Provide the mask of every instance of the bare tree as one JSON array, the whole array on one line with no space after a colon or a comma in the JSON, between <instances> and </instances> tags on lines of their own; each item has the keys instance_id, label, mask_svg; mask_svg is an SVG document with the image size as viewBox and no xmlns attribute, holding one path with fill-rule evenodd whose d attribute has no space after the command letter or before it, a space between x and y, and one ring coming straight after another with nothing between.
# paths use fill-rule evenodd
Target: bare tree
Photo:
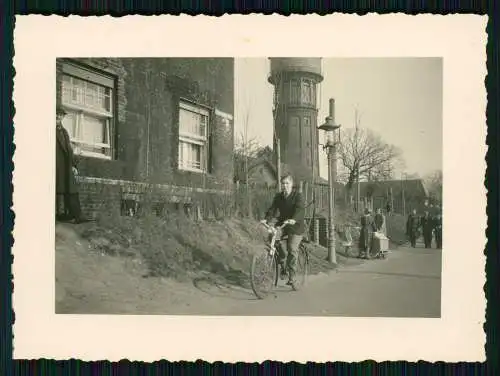
<instances>
[{"instance_id":1,"label":"bare tree","mask_svg":"<svg viewBox=\"0 0 500 376\"><path fill-rule=\"evenodd\" d=\"M436 170L431 173L425 176L424 181L428 189L430 197L438 202L442 202L442 190L443 178L443 174L442 170Z\"/></svg>"},{"instance_id":2,"label":"bare tree","mask_svg":"<svg viewBox=\"0 0 500 376\"><path fill-rule=\"evenodd\" d=\"M347 129L342 132L338 151L339 158L342 163L343 171L338 177L343 179L350 191L354 183L363 178L369 181L386 180L391 178L395 169L404 163L401 156L401 151L396 147L387 143L377 134L369 129L360 127L360 120L356 112L356 127Z\"/></svg>"},{"instance_id":3,"label":"bare tree","mask_svg":"<svg viewBox=\"0 0 500 376\"><path fill-rule=\"evenodd\" d=\"M262 148L258 141L254 138L248 138L248 133L245 137L245 132L241 132L238 136L235 144L233 156L234 162L234 180L245 183L249 180L249 176L254 166L254 162L263 154L263 150L268 150L266 148Z\"/></svg>"}]
</instances>

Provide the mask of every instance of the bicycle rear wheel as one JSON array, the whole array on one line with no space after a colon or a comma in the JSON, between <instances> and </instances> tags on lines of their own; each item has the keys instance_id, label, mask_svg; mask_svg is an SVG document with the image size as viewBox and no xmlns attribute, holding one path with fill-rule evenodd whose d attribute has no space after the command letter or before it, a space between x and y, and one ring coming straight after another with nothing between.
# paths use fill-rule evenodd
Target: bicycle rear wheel
<instances>
[{"instance_id":1,"label":"bicycle rear wheel","mask_svg":"<svg viewBox=\"0 0 500 376\"><path fill-rule=\"evenodd\" d=\"M298 290L302 288L307 284L307 280L309 268L309 256L308 251L305 244L301 243L298 253L297 258L297 262L296 279L294 285L292 286L294 290Z\"/></svg>"},{"instance_id":2,"label":"bicycle rear wheel","mask_svg":"<svg viewBox=\"0 0 500 376\"><path fill-rule=\"evenodd\" d=\"M250 275L250 279L252 290L259 299L265 299L272 290L275 285L276 285L278 276L278 265L276 261L276 257L272 255L267 251L262 251L254 255L252 259Z\"/></svg>"}]
</instances>

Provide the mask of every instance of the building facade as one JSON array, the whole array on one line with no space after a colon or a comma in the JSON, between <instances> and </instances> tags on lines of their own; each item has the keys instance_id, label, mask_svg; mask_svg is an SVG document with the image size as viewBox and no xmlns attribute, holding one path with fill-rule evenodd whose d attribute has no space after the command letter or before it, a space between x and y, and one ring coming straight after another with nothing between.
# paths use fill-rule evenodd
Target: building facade
<instances>
[{"instance_id":1,"label":"building facade","mask_svg":"<svg viewBox=\"0 0 500 376\"><path fill-rule=\"evenodd\" d=\"M270 58L271 71L268 80L274 87L274 102L275 132L274 149L278 148L276 137L279 141L280 155L281 160L287 167L288 171L292 173L297 179L302 180L312 181L313 176L319 177L318 132L317 124L318 110L318 88L323 79L321 72L321 58Z\"/></svg>"},{"instance_id":2,"label":"building facade","mask_svg":"<svg viewBox=\"0 0 500 376\"><path fill-rule=\"evenodd\" d=\"M67 111L64 124L70 136L78 162L82 207L91 213L95 208L96 194L92 194L91 189L105 191L112 196L110 200L122 206L124 201L139 201L145 186L155 185L170 190L165 200L180 201L189 201L191 191L224 191L232 183L233 173L232 157L234 132L233 122L234 104L234 66L232 58L59 58L56 63L57 104Z\"/></svg>"},{"instance_id":3,"label":"building facade","mask_svg":"<svg viewBox=\"0 0 500 376\"><path fill-rule=\"evenodd\" d=\"M423 210L423 206L429 195L428 191L422 179L407 179L405 180L391 180L383 181L359 182L359 196L363 206L367 206L373 210L380 208L385 210L389 204L393 212L399 214L408 214L415 208L419 213ZM351 199L355 199L354 197L358 188L356 182L351 192Z\"/></svg>"}]
</instances>

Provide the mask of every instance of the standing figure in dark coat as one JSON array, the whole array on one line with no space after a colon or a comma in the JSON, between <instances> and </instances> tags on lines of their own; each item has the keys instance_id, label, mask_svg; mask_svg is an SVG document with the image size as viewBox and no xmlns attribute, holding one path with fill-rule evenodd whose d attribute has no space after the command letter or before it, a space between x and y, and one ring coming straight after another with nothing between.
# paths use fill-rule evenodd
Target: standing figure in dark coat
<instances>
[{"instance_id":1,"label":"standing figure in dark coat","mask_svg":"<svg viewBox=\"0 0 500 376\"><path fill-rule=\"evenodd\" d=\"M75 176L78 172L76 168L76 161L74 157L69 135L67 131L62 124L63 119L66 113L62 108L58 108L56 116L56 220L74 220L76 223L81 222L81 212L77 184L75 180ZM63 209L61 214L61 205Z\"/></svg>"},{"instance_id":2,"label":"standing figure in dark coat","mask_svg":"<svg viewBox=\"0 0 500 376\"><path fill-rule=\"evenodd\" d=\"M419 224L420 224L419 218L417 215L416 209L413 209L408 218L406 226L406 234L408 237L410 241L412 247L415 248L416 246L416 242L418 235Z\"/></svg>"},{"instance_id":3,"label":"standing figure in dark coat","mask_svg":"<svg viewBox=\"0 0 500 376\"><path fill-rule=\"evenodd\" d=\"M358 245L359 249L359 257L369 258L369 254L371 246L372 240L374 222L369 209L365 209L365 214L361 217L360 221L361 223L361 227L359 241Z\"/></svg>"},{"instance_id":4,"label":"standing figure in dark coat","mask_svg":"<svg viewBox=\"0 0 500 376\"><path fill-rule=\"evenodd\" d=\"M432 235L434 224L432 217L430 216L428 211L425 211L423 216L422 217L420 222L422 229L424 241L425 248L431 248L432 239Z\"/></svg>"},{"instance_id":5,"label":"standing figure in dark coat","mask_svg":"<svg viewBox=\"0 0 500 376\"><path fill-rule=\"evenodd\" d=\"M386 221L385 217L382 213L382 212L381 208L378 208L374 217L374 226L373 224L374 231L382 233L386 236Z\"/></svg>"},{"instance_id":6,"label":"standing figure in dark coat","mask_svg":"<svg viewBox=\"0 0 500 376\"><path fill-rule=\"evenodd\" d=\"M435 216L434 221L434 233L436 244L436 248L438 249L442 249L442 218L440 213L439 213Z\"/></svg>"}]
</instances>

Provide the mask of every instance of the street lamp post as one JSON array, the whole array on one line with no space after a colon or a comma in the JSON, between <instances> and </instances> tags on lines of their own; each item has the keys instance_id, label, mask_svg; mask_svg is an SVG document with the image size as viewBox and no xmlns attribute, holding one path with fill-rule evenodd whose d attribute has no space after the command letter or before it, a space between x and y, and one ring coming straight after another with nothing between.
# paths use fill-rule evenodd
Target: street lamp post
<instances>
[{"instance_id":1,"label":"street lamp post","mask_svg":"<svg viewBox=\"0 0 500 376\"><path fill-rule=\"evenodd\" d=\"M329 217L328 240L328 262L336 264L335 236L334 227L334 205L335 201L334 190L334 183L336 178L333 172L334 169L333 162L335 158L336 150L335 131L340 128L340 124L335 124L334 114L335 102L333 98L329 100L329 115L325 119L325 123L320 126L319 129L325 131L326 141L322 148L327 151L328 159L328 173L329 195Z\"/></svg>"}]
</instances>

